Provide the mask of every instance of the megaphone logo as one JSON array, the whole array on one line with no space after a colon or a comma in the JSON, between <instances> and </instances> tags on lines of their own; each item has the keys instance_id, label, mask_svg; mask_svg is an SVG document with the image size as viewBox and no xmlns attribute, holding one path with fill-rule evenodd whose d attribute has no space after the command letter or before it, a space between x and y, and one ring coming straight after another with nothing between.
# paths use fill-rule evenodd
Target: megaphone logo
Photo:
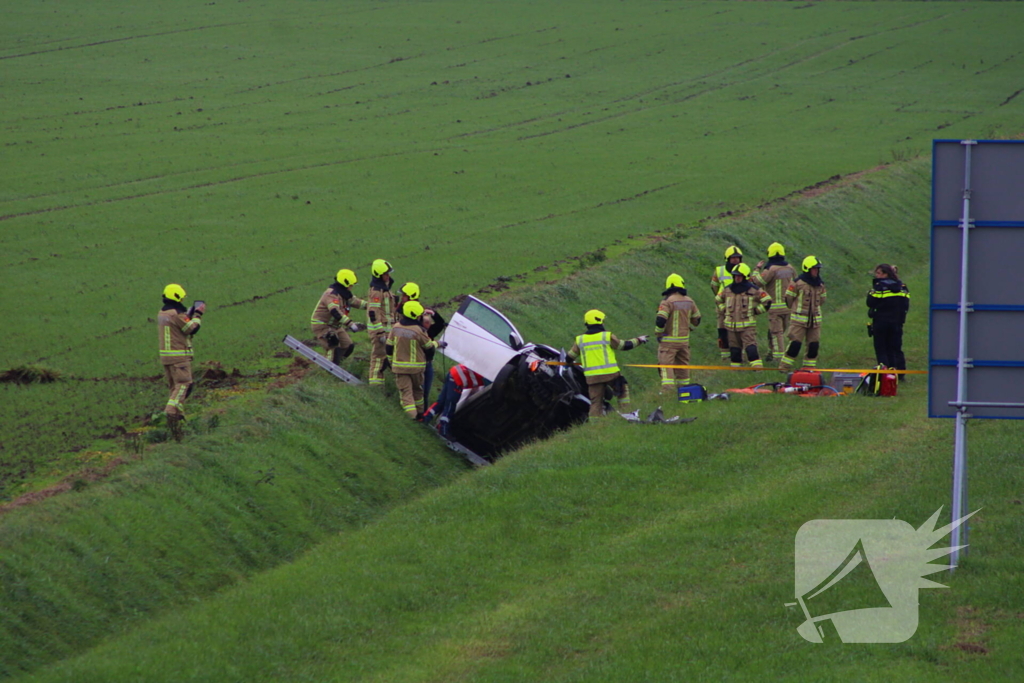
<instances>
[{"instance_id":1,"label":"megaphone logo","mask_svg":"<svg viewBox=\"0 0 1024 683\"><path fill-rule=\"evenodd\" d=\"M816 643L840 641L844 643L902 643L914 635L918 626L918 589L923 588L943 588L947 587L922 577L947 569L947 565L930 564L933 560L948 554L956 548L949 547L931 548L935 543L975 513L971 513L940 529L934 529L941 507L918 530L902 520L812 520L801 527L796 536L795 603L787 603L787 607L799 605L805 618L797 630L804 639Z\"/></svg>"}]
</instances>

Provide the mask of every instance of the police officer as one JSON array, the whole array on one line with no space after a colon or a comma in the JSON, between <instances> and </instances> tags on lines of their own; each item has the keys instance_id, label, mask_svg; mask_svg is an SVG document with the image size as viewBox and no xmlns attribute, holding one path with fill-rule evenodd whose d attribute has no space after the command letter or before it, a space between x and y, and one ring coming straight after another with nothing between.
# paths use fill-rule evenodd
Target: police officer
<instances>
[{"instance_id":1,"label":"police officer","mask_svg":"<svg viewBox=\"0 0 1024 683\"><path fill-rule=\"evenodd\" d=\"M184 419L183 402L191 392L193 381L191 367L193 356L192 337L199 331L206 304L201 303L188 312L182 303L187 293L179 284L168 284L163 291L163 305L157 317L159 356L170 392L164 411L173 438L180 441L182 437L181 423Z\"/></svg>"},{"instance_id":2,"label":"police officer","mask_svg":"<svg viewBox=\"0 0 1024 683\"><path fill-rule=\"evenodd\" d=\"M819 351L822 320L822 306L826 298L826 288L820 276L822 264L814 255L805 257L802 263L802 274L789 286L785 298L791 312L791 322L788 330L789 346L780 362L779 371L786 372L794 367L803 342L807 341L807 350L803 366L810 368L816 367Z\"/></svg>"},{"instance_id":3,"label":"police officer","mask_svg":"<svg viewBox=\"0 0 1024 683\"><path fill-rule=\"evenodd\" d=\"M909 291L905 284L899 279L896 267L888 264L880 264L875 269L872 289L867 294L868 315L871 320L869 331L872 335L878 364L892 369L906 370L906 362L902 347L903 330L910 303Z\"/></svg>"},{"instance_id":4,"label":"police officer","mask_svg":"<svg viewBox=\"0 0 1024 683\"><path fill-rule=\"evenodd\" d=\"M354 345L345 327L354 332L358 329L349 316L351 309L367 309L367 302L354 296L350 288L357 283L357 277L351 269L341 269L337 273L334 283L326 289L320 298L311 316L311 328L314 335L324 348L325 355L338 365L343 358L347 358L354 351Z\"/></svg>"},{"instance_id":5,"label":"police officer","mask_svg":"<svg viewBox=\"0 0 1024 683\"><path fill-rule=\"evenodd\" d=\"M656 318L656 337L659 342L658 351L658 365L688 365L690 361L689 332L691 328L700 325L701 314L694 300L688 296L684 279L674 272L666 278L665 289L662 293L663 298L658 307ZM660 371L662 392L690 382L689 369L662 367Z\"/></svg>"},{"instance_id":6,"label":"police officer","mask_svg":"<svg viewBox=\"0 0 1024 683\"><path fill-rule=\"evenodd\" d=\"M589 415L592 420L603 415L606 393L617 396L620 411L629 411L629 396L628 383L621 375L616 361L615 350L627 351L647 342L648 337L644 335L625 341L621 341L604 327L605 314L599 310L593 309L586 312L584 319L586 333L576 337L574 345L567 354L570 359L580 358L581 363L588 387L591 404Z\"/></svg>"}]
</instances>

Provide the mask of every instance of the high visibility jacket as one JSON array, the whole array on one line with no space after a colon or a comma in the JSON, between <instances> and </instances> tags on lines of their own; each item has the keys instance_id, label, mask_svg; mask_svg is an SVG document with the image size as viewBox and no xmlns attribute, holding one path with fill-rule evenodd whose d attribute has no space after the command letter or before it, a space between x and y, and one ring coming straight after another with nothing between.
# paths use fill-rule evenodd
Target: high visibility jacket
<instances>
[{"instance_id":1,"label":"high visibility jacket","mask_svg":"<svg viewBox=\"0 0 1024 683\"><path fill-rule=\"evenodd\" d=\"M787 306L784 298L789 286L796 276L795 270L791 265L774 264L760 272L754 272L751 277L752 282L767 291L772 298L771 308L777 310L785 310Z\"/></svg>"},{"instance_id":2,"label":"high visibility jacket","mask_svg":"<svg viewBox=\"0 0 1024 683\"><path fill-rule=\"evenodd\" d=\"M485 386L486 380L483 376L471 370L464 365L460 364L450 368L449 374L456 387L461 391L467 389L473 389Z\"/></svg>"},{"instance_id":3,"label":"high visibility jacket","mask_svg":"<svg viewBox=\"0 0 1024 683\"><path fill-rule=\"evenodd\" d=\"M437 348L438 343L430 339L425 330L416 321L409 324L396 324L391 329L386 344L393 374L416 374L425 371L427 359L427 351Z\"/></svg>"},{"instance_id":4,"label":"high visibility jacket","mask_svg":"<svg viewBox=\"0 0 1024 683\"><path fill-rule=\"evenodd\" d=\"M665 297L659 305L657 315L656 334L661 334L660 343L688 343L690 327L699 325L701 318L700 312L693 299L677 291L673 291Z\"/></svg>"},{"instance_id":5,"label":"high visibility jacket","mask_svg":"<svg viewBox=\"0 0 1024 683\"><path fill-rule=\"evenodd\" d=\"M718 308L724 312L725 324L726 329L739 329L757 326L754 316L765 312L772 302L772 297L749 281L744 283L748 287L740 287L740 291L734 291L734 285L723 287L721 291L716 297Z\"/></svg>"},{"instance_id":6,"label":"high visibility jacket","mask_svg":"<svg viewBox=\"0 0 1024 683\"><path fill-rule=\"evenodd\" d=\"M823 283L816 286L811 284L802 278L798 278L788 287L785 299L791 311L790 325L808 328L820 327L822 323L822 306L826 298L826 289Z\"/></svg>"},{"instance_id":7,"label":"high visibility jacket","mask_svg":"<svg viewBox=\"0 0 1024 683\"><path fill-rule=\"evenodd\" d=\"M621 345L618 339L607 330L592 334L586 334L576 337L575 344L570 354L575 351L579 353L584 373L587 378L612 373L617 373L619 369L616 361L615 350Z\"/></svg>"},{"instance_id":8,"label":"high visibility jacket","mask_svg":"<svg viewBox=\"0 0 1024 683\"><path fill-rule=\"evenodd\" d=\"M199 329L201 322L199 313L190 318L186 313L184 307L180 305L172 308L164 308L158 313L157 320L159 343L159 354L162 365L172 365L193 358L192 337Z\"/></svg>"},{"instance_id":9,"label":"high visibility jacket","mask_svg":"<svg viewBox=\"0 0 1024 683\"><path fill-rule=\"evenodd\" d=\"M727 266L721 265L715 268L710 282L713 295L717 296L725 286L732 284L733 279L732 275Z\"/></svg>"},{"instance_id":10,"label":"high visibility jacket","mask_svg":"<svg viewBox=\"0 0 1024 683\"><path fill-rule=\"evenodd\" d=\"M869 317L878 322L904 323L909 307L910 296L909 291L902 281L882 278L874 280L873 288L868 293L866 302L869 309Z\"/></svg>"},{"instance_id":11,"label":"high visibility jacket","mask_svg":"<svg viewBox=\"0 0 1024 683\"><path fill-rule=\"evenodd\" d=\"M321 297L311 316L311 324L315 332L318 325L328 325L332 327L351 324L349 314L352 308L367 308L367 302L356 297L345 287L335 284L328 288ZM335 318L331 311L337 311L341 318Z\"/></svg>"},{"instance_id":12,"label":"high visibility jacket","mask_svg":"<svg viewBox=\"0 0 1024 683\"><path fill-rule=\"evenodd\" d=\"M396 320L396 300L389 287L375 277L370 285L367 307L369 320L367 330L372 335L386 333Z\"/></svg>"}]
</instances>

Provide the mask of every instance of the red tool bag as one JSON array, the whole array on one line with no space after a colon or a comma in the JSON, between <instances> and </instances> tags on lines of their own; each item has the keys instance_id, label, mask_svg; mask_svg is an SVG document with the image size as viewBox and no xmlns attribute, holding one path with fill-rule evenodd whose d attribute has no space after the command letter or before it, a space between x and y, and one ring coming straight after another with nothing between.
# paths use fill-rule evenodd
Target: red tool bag
<instances>
[{"instance_id":1,"label":"red tool bag","mask_svg":"<svg viewBox=\"0 0 1024 683\"><path fill-rule=\"evenodd\" d=\"M800 370L789 374L787 378L786 384L792 386L807 385L811 387L820 387L826 385L822 373L816 371L804 370Z\"/></svg>"}]
</instances>

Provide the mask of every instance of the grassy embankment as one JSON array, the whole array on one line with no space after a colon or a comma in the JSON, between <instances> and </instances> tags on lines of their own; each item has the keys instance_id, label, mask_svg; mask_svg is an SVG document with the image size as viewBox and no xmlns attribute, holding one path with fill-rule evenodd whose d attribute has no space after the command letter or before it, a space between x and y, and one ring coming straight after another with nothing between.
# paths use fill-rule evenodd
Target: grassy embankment
<instances>
[{"instance_id":1,"label":"grassy embankment","mask_svg":"<svg viewBox=\"0 0 1024 683\"><path fill-rule=\"evenodd\" d=\"M312 304L340 266L355 267L366 285L368 262L385 255L433 301L480 289L497 277L529 274L606 246L610 255L644 235L762 202L830 177L925 152L932 137L1013 135L1022 116L1018 60L1020 3L784 3L542 2L319 3L278 0L200 4L109 0L101 4L15 3L5 11L0 43L5 80L0 125L5 160L0 169L0 315L5 325L1 370L31 362L61 371L67 381L30 387L0 386L0 502L56 480L115 449L97 438L135 424L163 403L152 323L162 286L176 280L210 305L197 356L252 376L287 363L274 357L284 333L304 335Z\"/></svg>"},{"instance_id":2,"label":"grassy embankment","mask_svg":"<svg viewBox=\"0 0 1024 683\"><path fill-rule=\"evenodd\" d=\"M985 422L972 427L972 507L984 508L972 526L972 552L947 591L923 591L919 633L903 645L811 646L794 632L802 617L792 609L793 534L813 518L901 518L918 526L948 499L951 424L925 418L923 380L911 380L896 399L749 397L679 409L700 419L686 426L640 427L609 418L507 456L499 464L395 509L374 524L330 539L296 562L264 574L201 605L179 611L38 674L33 680L107 680L140 677L149 680L590 680L795 679L808 680L1014 680L1024 665L1018 645L1024 630L1018 606L1024 592L1019 571L1022 436L1016 423ZM911 363L920 368L925 348L927 165L920 161L881 172L819 197L794 199L776 207L678 235L554 285L512 293L498 301L531 336L549 342L573 334L581 311L598 302L622 332L647 330L664 271L681 270L701 304L708 303L699 286L723 243L734 236L746 247L780 238L796 257L812 250L826 262L834 310L826 316L826 364L864 365L870 358L860 300L870 268L879 260L900 260L917 301L906 329ZM712 332L703 327L694 337L698 360L713 360ZM708 379L717 388L754 382L753 373ZM635 386L653 388L651 371L632 370ZM649 390L637 398L649 410L662 400ZM622 359L650 361L648 347Z\"/></svg>"}]
</instances>

